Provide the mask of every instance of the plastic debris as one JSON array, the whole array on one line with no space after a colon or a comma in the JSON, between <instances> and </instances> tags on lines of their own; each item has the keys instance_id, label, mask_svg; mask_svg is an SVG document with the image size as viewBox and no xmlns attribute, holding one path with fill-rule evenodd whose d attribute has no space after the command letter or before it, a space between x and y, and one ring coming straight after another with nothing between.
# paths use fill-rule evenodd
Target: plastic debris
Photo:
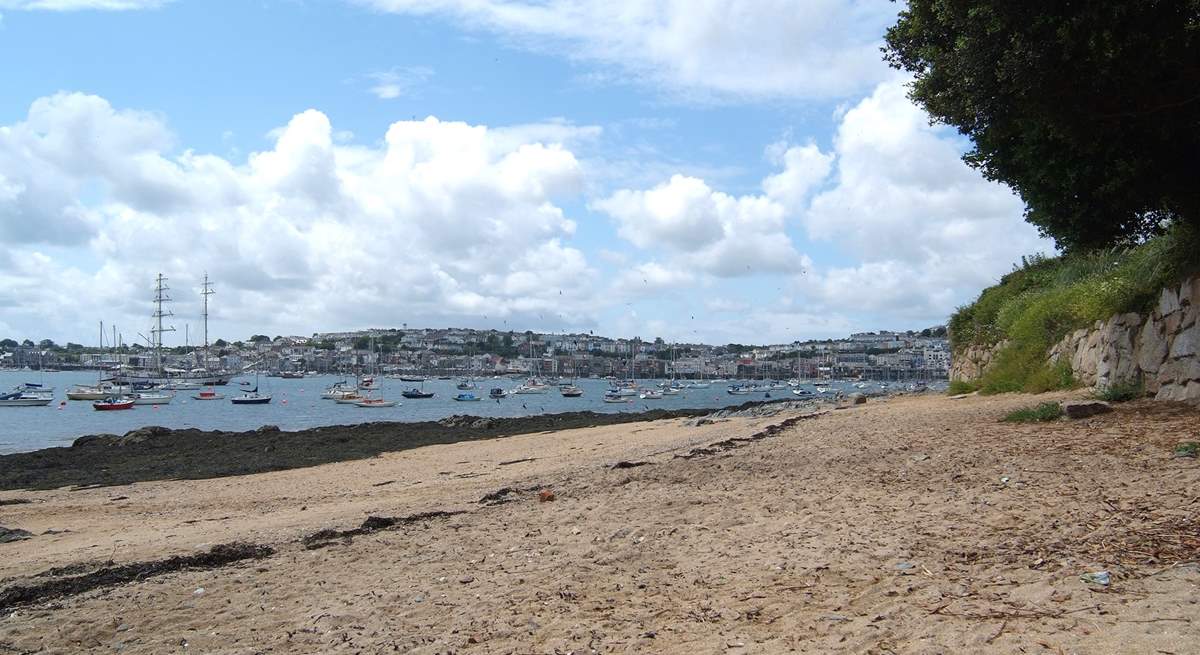
<instances>
[{"instance_id":1,"label":"plastic debris","mask_svg":"<svg viewBox=\"0 0 1200 655\"><path fill-rule=\"evenodd\" d=\"M1111 574L1107 571L1100 571L1098 572L1092 572L1081 575L1080 578L1083 582L1108 587L1111 583Z\"/></svg>"}]
</instances>

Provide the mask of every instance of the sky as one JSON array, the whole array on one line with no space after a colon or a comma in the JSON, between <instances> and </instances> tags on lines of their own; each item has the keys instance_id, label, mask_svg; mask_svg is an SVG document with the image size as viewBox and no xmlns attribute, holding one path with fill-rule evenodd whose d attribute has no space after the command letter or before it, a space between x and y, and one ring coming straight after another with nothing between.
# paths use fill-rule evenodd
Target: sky
<instances>
[{"instance_id":1,"label":"sky","mask_svg":"<svg viewBox=\"0 0 1200 655\"><path fill-rule=\"evenodd\" d=\"M155 275L169 278L174 345L199 340L202 277L213 282L209 328L212 339L406 326L578 332L696 342L779 343L882 329L917 329L937 325L1008 271L1023 254L1054 251L1022 218L1023 204L1008 188L985 180L959 158L969 145L951 129L936 125L906 97L907 77L881 61L882 36L902 5L874 0L134 0L0 0L0 255L0 336L96 344L101 320L132 342L149 333Z\"/></svg>"}]
</instances>

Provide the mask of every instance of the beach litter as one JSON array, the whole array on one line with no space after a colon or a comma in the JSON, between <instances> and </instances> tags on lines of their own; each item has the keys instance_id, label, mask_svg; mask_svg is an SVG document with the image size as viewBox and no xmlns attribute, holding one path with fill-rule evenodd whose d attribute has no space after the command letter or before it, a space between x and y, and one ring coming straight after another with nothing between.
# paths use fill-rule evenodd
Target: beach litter
<instances>
[{"instance_id":1,"label":"beach litter","mask_svg":"<svg viewBox=\"0 0 1200 655\"><path fill-rule=\"evenodd\" d=\"M1106 587L1111 584L1111 574L1107 571L1085 573L1079 577L1085 583Z\"/></svg>"},{"instance_id":2,"label":"beach litter","mask_svg":"<svg viewBox=\"0 0 1200 655\"><path fill-rule=\"evenodd\" d=\"M556 496L554 492L547 489L539 492L538 496L539 502L547 502L556 500Z\"/></svg>"}]
</instances>

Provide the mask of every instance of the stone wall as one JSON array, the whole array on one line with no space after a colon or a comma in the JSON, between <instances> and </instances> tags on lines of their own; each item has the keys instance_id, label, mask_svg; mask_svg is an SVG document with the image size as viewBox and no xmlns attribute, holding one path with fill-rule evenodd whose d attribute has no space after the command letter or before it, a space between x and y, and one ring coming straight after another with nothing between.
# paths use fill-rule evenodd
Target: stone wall
<instances>
[{"instance_id":1,"label":"stone wall","mask_svg":"<svg viewBox=\"0 0 1200 655\"><path fill-rule=\"evenodd\" d=\"M1099 321L1090 329L1079 330L1068 335L1051 349L1050 357L1053 362L1062 357L1069 357L1076 378L1087 385L1101 387L1118 382L1141 381L1148 392L1153 393L1157 399L1200 402L1200 279L1198 275L1178 286L1162 290L1157 304L1147 317L1132 313L1113 316L1106 321Z\"/></svg>"},{"instance_id":2,"label":"stone wall","mask_svg":"<svg viewBox=\"0 0 1200 655\"><path fill-rule=\"evenodd\" d=\"M996 355L1008 342L1002 341L992 346L973 345L953 354L949 374L950 380L965 381L971 381L980 378L989 366Z\"/></svg>"},{"instance_id":3,"label":"stone wall","mask_svg":"<svg viewBox=\"0 0 1200 655\"><path fill-rule=\"evenodd\" d=\"M1175 287L1162 289L1157 306L1146 316L1135 313L1119 314L1069 334L1051 348L1047 355L1052 364L1065 357L1069 361L1075 378L1088 386L1101 387L1120 382L1139 382L1158 399L1200 402L1200 276L1196 276ZM972 347L955 356L951 369L951 379L973 380L981 376L1001 345L992 348Z\"/></svg>"}]
</instances>

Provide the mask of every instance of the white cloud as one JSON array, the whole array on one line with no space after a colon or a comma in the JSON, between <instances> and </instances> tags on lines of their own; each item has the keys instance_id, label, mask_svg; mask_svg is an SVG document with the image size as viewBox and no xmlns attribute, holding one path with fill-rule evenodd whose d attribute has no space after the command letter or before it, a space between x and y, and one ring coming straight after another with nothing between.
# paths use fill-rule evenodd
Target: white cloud
<instances>
[{"instance_id":1,"label":"white cloud","mask_svg":"<svg viewBox=\"0 0 1200 655\"><path fill-rule=\"evenodd\" d=\"M434 75L434 71L427 67L417 66L413 67L398 67L383 71L377 71L367 74L366 78L372 82L368 91L380 99L388 100L398 98L404 95L409 95L414 88L426 82Z\"/></svg>"},{"instance_id":2,"label":"white cloud","mask_svg":"<svg viewBox=\"0 0 1200 655\"><path fill-rule=\"evenodd\" d=\"M528 48L613 65L648 84L691 95L763 98L833 98L849 96L868 88L887 74L879 53L882 30L894 20L897 9L890 3L867 0L669 0L662 2L624 0L354 0L359 4L390 12L421 15L443 15L463 21L467 26L497 32Z\"/></svg>"},{"instance_id":3,"label":"white cloud","mask_svg":"<svg viewBox=\"0 0 1200 655\"><path fill-rule=\"evenodd\" d=\"M62 94L36 101L24 121L0 128L0 228L7 234L4 259L21 265L0 271L0 285L19 311L5 313L7 324L71 329L103 318L144 326L149 312L147 287L160 270L174 280L179 317L196 314L194 287L206 269L219 286L214 321L217 333L413 323L470 323L484 316L537 323L537 316L553 313L575 322L588 320L594 274L582 252L569 243L576 227L556 202L579 196L582 171L573 153L554 141L521 141L517 135L565 133L563 125L521 126L510 131L433 119L395 122L377 147L338 143L328 117L316 110L303 111L278 130L273 148L251 154L243 164L189 151L172 154L172 136L159 116L113 109L102 97Z\"/></svg>"},{"instance_id":4,"label":"white cloud","mask_svg":"<svg viewBox=\"0 0 1200 655\"><path fill-rule=\"evenodd\" d=\"M1005 272L1024 253L1053 251L1052 243L1039 237L1035 229L1022 220L1023 204L1008 187L988 181L960 160L962 142L948 129L930 126L927 115L907 99L904 79L894 79L879 85L872 94L844 112L834 140L835 173L834 184L814 197L802 218L812 239L830 241L860 260L857 266L839 267L801 279L800 286L831 306L877 311L884 315L904 315L938 321Z\"/></svg>"},{"instance_id":5,"label":"white cloud","mask_svg":"<svg viewBox=\"0 0 1200 655\"><path fill-rule=\"evenodd\" d=\"M90 10L107 10L112 11L154 9L166 5L173 0L0 0L0 9L27 10L67 11Z\"/></svg>"},{"instance_id":6,"label":"white cloud","mask_svg":"<svg viewBox=\"0 0 1200 655\"><path fill-rule=\"evenodd\" d=\"M811 192L828 174L832 157L821 153L815 146L789 147L777 145L768 150L784 169L763 181L764 195L735 196L712 189L704 180L679 174L647 190L623 189L592 203L593 208L608 214L617 221L619 235L642 249L662 251L673 255L670 264L678 269L701 271L721 277L735 277L763 273L800 272L810 263L798 253L786 231L786 219L800 209Z\"/></svg>"}]
</instances>

